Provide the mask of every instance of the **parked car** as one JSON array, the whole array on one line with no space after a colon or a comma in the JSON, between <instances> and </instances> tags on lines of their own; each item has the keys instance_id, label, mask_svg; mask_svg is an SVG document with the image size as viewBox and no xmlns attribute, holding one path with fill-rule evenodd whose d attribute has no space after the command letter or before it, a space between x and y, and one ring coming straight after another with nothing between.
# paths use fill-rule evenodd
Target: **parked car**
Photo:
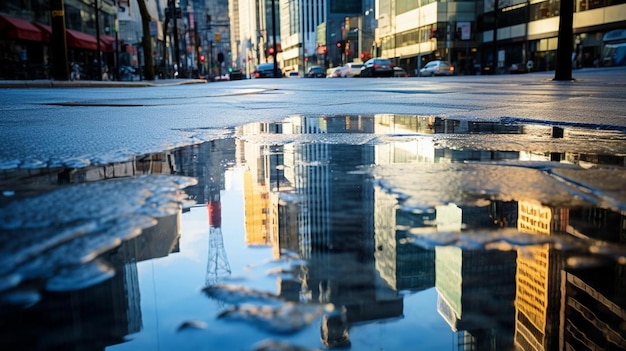
<instances>
[{"instance_id":1,"label":"parked car","mask_svg":"<svg viewBox=\"0 0 626 351\"><path fill-rule=\"evenodd\" d=\"M399 67L395 66L397 67L393 67L394 73L393 77L408 77L408 74L403 68Z\"/></svg>"},{"instance_id":2,"label":"parked car","mask_svg":"<svg viewBox=\"0 0 626 351\"><path fill-rule=\"evenodd\" d=\"M305 76L307 78L325 78L326 76L324 69L322 66L313 66L308 69L308 70Z\"/></svg>"},{"instance_id":3,"label":"parked car","mask_svg":"<svg viewBox=\"0 0 626 351\"><path fill-rule=\"evenodd\" d=\"M436 61L431 61L426 64L420 71L420 76L442 76L444 75L449 76L453 75L455 70L453 66L449 62L441 60L434 60Z\"/></svg>"},{"instance_id":4,"label":"parked car","mask_svg":"<svg viewBox=\"0 0 626 351\"><path fill-rule=\"evenodd\" d=\"M363 63L359 63L351 62L343 66L341 73L343 78L344 77L350 78L354 77L359 77L361 73L361 71L364 65Z\"/></svg>"},{"instance_id":5,"label":"parked car","mask_svg":"<svg viewBox=\"0 0 626 351\"><path fill-rule=\"evenodd\" d=\"M292 71L288 73L288 77L291 78L300 78L301 76L299 71Z\"/></svg>"},{"instance_id":6,"label":"parked car","mask_svg":"<svg viewBox=\"0 0 626 351\"><path fill-rule=\"evenodd\" d=\"M275 74L274 69L274 64L275 63L272 62L268 63L263 63L258 65L256 70L254 72L254 77L257 78L280 78L282 77L282 73L280 69L281 68L277 68L277 72Z\"/></svg>"},{"instance_id":7,"label":"parked car","mask_svg":"<svg viewBox=\"0 0 626 351\"><path fill-rule=\"evenodd\" d=\"M243 78L243 72L239 69L235 68L231 68L230 70L229 68L229 80L242 80Z\"/></svg>"},{"instance_id":8,"label":"parked car","mask_svg":"<svg viewBox=\"0 0 626 351\"><path fill-rule=\"evenodd\" d=\"M363 67L360 74L361 77L392 77L394 73L393 68L393 64L390 59L382 58L372 58L364 63Z\"/></svg>"},{"instance_id":9,"label":"parked car","mask_svg":"<svg viewBox=\"0 0 626 351\"><path fill-rule=\"evenodd\" d=\"M529 72L528 67L526 64L522 63L513 63L509 68L509 73L514 74L528 73Z\"/></svg>"},{"instance_id":10,"label":"parked car","mask_svg":"<svg viewBox=\"0 0 626 351\"><path fill-rule=\"evenodd\" d=\"M329 74L326 75L327 78L341 78L342 76L342 71L344 67L337 67L333 69L332 69Z\"/></svg>"}]
</instances>

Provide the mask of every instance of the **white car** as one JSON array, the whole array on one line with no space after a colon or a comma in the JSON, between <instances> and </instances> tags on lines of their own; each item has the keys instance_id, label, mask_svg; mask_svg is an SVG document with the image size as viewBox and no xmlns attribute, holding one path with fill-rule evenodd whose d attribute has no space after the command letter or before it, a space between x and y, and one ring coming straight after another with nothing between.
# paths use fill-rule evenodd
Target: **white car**
<instances>
[{"instance_id":1,"label":"white car","mask_svg":"<svg viewBox=\"0 0 626 351\"><path fill-rule=\"evenodd\" d=\"M342 77L352 78L350 77L360 77L361 70L363 66L363 63L356 63L352 62L347 64L341 70Z\"/></svg>"},{"instance_id":2,"label":"white car","mask_svg":"<svg viewBox=\"0 0 626 351\"><path fill-rule=\"evenodd\" d=\"M341 78L342 76L341 74L343 67L338 67L334 69L325 77L328 78Z\"/></svg>"}]
</instances>

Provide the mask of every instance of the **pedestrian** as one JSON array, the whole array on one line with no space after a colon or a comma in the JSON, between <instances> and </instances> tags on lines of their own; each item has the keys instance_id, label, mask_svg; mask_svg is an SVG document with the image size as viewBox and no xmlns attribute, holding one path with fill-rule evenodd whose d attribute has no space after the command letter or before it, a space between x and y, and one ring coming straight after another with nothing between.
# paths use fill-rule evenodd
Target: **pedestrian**
<instances>
[{"instance_id":1,"label":"pedestrian","mask_svg":"<svg viewBox=\"0 0 626 351\"><path fill-rule=\"evenodd\" d=\"M71 62L71 70L70 79L73 81L81 80L80 79L80 77L81 69L78 63L74 62Z\"/></svg>"},{"instance_id":2,"label":"pedestrian","mask_svg":"<svg viewBox=\"0 0 626 351\"><path fill-rule=\"evenodd\" d=\"M109 80L108 70L108 66L105 64L103 64L102 71L102 80L105 81Z\"/></svg>"}]
</instances>

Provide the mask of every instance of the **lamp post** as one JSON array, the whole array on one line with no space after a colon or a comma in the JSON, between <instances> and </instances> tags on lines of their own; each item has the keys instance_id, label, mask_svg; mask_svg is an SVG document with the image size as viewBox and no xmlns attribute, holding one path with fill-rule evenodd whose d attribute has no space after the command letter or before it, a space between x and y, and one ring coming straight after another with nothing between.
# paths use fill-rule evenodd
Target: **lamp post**
<instances>
[{"instance_id":1,"label":"lamp post","mask_svg":"<svg viewBox=\"0 0 626 351\"><path fill-rule=\"evenodd\" d=\"M115 0L114 3L116 9L115 12L115 16L113 26L115 44L114 51L114 65L115 69L114 74L114 79L120 81L119 58L119 21L118 14L119 8L117 4L117 0Z\"/></svg>"},{"instance_id":2,"label":"lamp post","mask_svg":"<svg viewBox=\"0 0 626 351\"><path fill-rule=\"evenodd\" d=\"M174 53L176 60L174 61L176 64L176 71L181 70L180 63L180 54L178 24L178 17L180 9L176 8L174 0L169 0L168 9L169 7L170 15L174 22Z\"/></svg>"},{"instance_id":3,"label":"lamp post","mask_svg":"<svg viewBox=\"0 0 626 351\"><path fill-rule=\"evenodd\" d=\"M492 44L493 42L492 53L492 70L491 74L496 74L498 64L498 60L497 56L498 56L496 41L497 43L498 22L499 2L500 1L496 0L494 2L494 20L493 39Z\"/></svg>"},{"instance_id":4,"label":"lamp post","mask_svg":"<svg viewBox=\"0 0 626 351\"><path fill-rule=\"evenodd\" d=\"M52 21L51 26L52 28L51 43L53 62L53 77L57 80L69 80L67 48L64 8L64 0L52 0L50 6Z\"/></svg>"},{"instance_id":5,"label":"lamp post","mask_svg":"<svg viewBox=\"0 0 626 351\"><path fill-rule=\"evenodd\" d=\"M271 11L272 22L273 52L273 60L274 60L273 64L274 78L278 77L279 73L278 72L277 51L277 46L276 25L276 17L275 4L275 0L272 0L271 3L272 8Z\"/></svg>"},{"instance_id":6,"label":"lamp post","mask_svg":"<svg viewBox=\"0 0 626 351\"><path fill-rule=\"evenodd\" d=\"M95 14L96 37L97 47L97 62L98 66L96 72L99 72L97 79L98 80L102 80L103 76L102 67L102 56L101 52L100 33L100 22L99 18L100 16L99 9L98 0L94 0Z\"/></svg>"},{"instance_id":7,"label":"lamp post","mask_svg":"<svg viewBox=\"0 0 626 351\"><path fill-rule=\"evenodd\" d=\"M366 49L371 52L373 46L372 31L372 27L371 20L368 19L370 15L374 14L373 8L369 8L362 14L357 18L358 22L358 47L359 57L365 60L366 56L362 50ZM367 46L364 44L370 44Z\"/></svg>"},{"instance_id":8,"label":"lamp post","mask_svg":"<svg viewBox=\"0 0 626 351\"><path fill-rule=\"evenodd\" d=\"M423 10L421 4L421 0L418 0L418 6L419 10L418 15L418 54L417 65L416 76L420 76L419 75L421 69L422 49L422 38L421 19L423 14L422 12Z\"/></svg>"}]
</instances>

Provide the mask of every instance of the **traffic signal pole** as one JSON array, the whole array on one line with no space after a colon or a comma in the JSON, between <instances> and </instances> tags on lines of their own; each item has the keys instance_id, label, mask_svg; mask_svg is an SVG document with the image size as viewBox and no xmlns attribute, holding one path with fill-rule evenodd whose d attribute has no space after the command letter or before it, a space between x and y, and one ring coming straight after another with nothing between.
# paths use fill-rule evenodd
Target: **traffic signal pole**
<instances>
[{"instance_id":1,"label":"traffic signal pole","mask_svg":"<svg viewBox=\"0 0 626 351\"><path fill-rule=\"evenodd\" d=\"M52 30L51 41L51 50L53 61L53 76L55 80L61 80L68 81L69 79L67 48L65 20L64 13L64 0L52 0L51 3Z\"/></svg>"},{"instance_id":2,"label":"traffic signal pole","mask_svg":"<svg viewBox=\"0 0 626 351\"><path fill-rule=\"evenodd\" d=\"M277 58L277 47L276 26L276 17L275 4L275 0L272 0L271 3L272 8L271 10L272 22L272 26L273 48L273 56L274 62L273 67L274 73L274 77L278 77L279 74Z\"/></svg>"}]
</instances>

